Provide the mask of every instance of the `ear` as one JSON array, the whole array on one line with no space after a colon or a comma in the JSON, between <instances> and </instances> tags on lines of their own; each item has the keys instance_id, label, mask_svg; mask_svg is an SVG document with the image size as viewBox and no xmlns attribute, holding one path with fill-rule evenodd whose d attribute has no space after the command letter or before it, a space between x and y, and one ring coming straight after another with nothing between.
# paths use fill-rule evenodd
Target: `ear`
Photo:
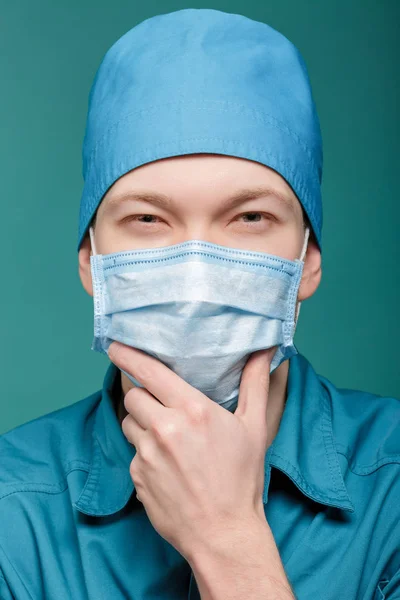
<instances>
[{"instance_id":1,"label":"ear","mask_svg":"<svg viewBox=\"0 0 400 600\"><path fill-rule=\"evenodd\" d=\"M321 260L321 253L313 235L310 234L304 264L302 278L299 288L298 297L298 301L302 301L312 296L317 289L320 283L322 275Z\"/></svg>"},{"instance_id":2,"label":"ear","mask_svg":"<svg viewBox=\"0 0 400 600\"><path fill-rule=\"evenodd\" d=\"M83 240L78 254L79 266L79 275L83 286L86 292L91 296L93 296L93 289L91 271L90 263L91 249L91 245L90 241L89 234L87 234Z\"/></svg>"}]
</instances>

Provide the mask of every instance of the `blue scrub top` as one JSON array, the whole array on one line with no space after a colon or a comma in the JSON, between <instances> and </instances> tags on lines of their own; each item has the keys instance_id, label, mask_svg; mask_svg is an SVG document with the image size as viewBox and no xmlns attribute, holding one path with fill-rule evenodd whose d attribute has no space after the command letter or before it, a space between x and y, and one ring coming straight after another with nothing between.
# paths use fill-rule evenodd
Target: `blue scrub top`
<instances>
[{"instance_id":1,"label":"blue scrub top","mask_svg":"<svg viewBox=\"0 0 400 600\"><path fill-rule=\"evenodd\" d=\"M21 425L0 436L0 600L72 600L181 600L198 600L200 596L189 564L152 526L141 503L137 500L128 468L136 450L124 437L114 408L120 392L119 370L111 363L105 375L103 389L82 400ZM266 517L276 540L287 576L298 600L400 600L400 400L348 389L338 389L327 379L318 375L304 356L298 354L290 359L287 401L277 435L266 453L264 501Z\"/></svg>"}]
</instances>

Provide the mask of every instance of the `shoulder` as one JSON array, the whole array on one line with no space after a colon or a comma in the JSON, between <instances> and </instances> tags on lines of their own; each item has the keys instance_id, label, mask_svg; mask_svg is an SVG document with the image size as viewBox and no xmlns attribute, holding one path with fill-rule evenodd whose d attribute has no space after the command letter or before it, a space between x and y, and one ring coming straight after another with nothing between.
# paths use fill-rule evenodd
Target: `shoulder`
<instances>
[{"instance_id":1,"label":"shoulder","mask_svg":"<svg viewBox=\"0 0 400 600\"><path fill-rule=\"evenodd\" d=\"M386 465L393 465L393 468L399 469L400 465L400 399L394 397L382 396L364 391L337 387L325 377L318 375L321 385L330 405L332 420L333 433L337 451L345 456L352 472L361 475L367 475Z\"/></svg>"},{"instance_id":2,"label":"shoulder","mask_svg":"<svg viewBox=\"0 0 400 600\"><path fill-rule=\"evenodd\" d=\"M91 448L91 434L95 412L101 398L101 390L70 405L46 414L20 425L0 435L0 454L1 458L0 473L0 501L14 492L21 491L60 490L65 484L65 478L70 469L80 465L83 469L88 466Z\"/></svg>"}]
</instances>

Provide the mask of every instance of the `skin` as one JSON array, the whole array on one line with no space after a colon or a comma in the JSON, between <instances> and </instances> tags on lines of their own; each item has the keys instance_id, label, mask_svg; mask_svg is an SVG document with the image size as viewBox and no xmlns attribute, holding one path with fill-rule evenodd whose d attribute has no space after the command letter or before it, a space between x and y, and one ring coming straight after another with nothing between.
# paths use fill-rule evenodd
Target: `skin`
<instances>
[{"instance_id":1,"label":"skin","mask_svg":"<svg viewBox=\"0 0 400 600\"><path fill-rule=\"evenodd\" d=\"M302 207L291 187L278 173L262 164L245 159L215 154L194 154L162 159L138 167L119 178L108 190L97 210L94 232L97 254L105 254L136 249L160 247L180 243L192 239L202 240L225 246L268 253L292 260L300 257L304 239L304 220ZM268 445L272 442L278 430L286 401L289 364L287 359L271 374L267 410L268 432ZM311 231L297 301L303 301L315 294L321 279L321 253ZM272 194L244 202L233 208L222 208L223 203L240 190L264 186L270 188L287 198L289 207ZM79 274L83 287L89 295L93 296L90 265L91 245L88 233L79 250ZM167 208L130 198L115 204L116 195L138 192L156 192L168 195L171 199ZM133 385L121 371L121 396L116 413L120 424L128 413L124 405L124 398Z\"/></svg>"}]
</instances>

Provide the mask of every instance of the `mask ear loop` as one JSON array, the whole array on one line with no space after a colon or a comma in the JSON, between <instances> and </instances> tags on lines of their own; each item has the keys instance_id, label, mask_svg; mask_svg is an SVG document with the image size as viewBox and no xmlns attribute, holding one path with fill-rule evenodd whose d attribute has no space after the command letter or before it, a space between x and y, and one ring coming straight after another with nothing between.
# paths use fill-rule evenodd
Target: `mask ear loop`
<instances>
[{"instance_id":1,"label":"mask ear loop","mask_svg":"<svg viewBox=\"0 0 400 600\"><path fill-rule=\"evenodd\" d=\"M310 231L308 227L306 229L304 242L300 257L301 262L302 260L303 262L306 254L308 242ZM300 311L301 303L302 302L298 302L296 310L295 323L295 327L296 327Z\"/></svg>"},{"instance_id":2,"label":"mask ear loop","mask_svg":"<svg viewBox=\"0 0 400 600\"><path fill-rule=\"evenodd\" d=\"M300 259L302 261L304 260L307 248L310 230L307 226L305 233L305 237L301 254Z\"/></svg>"},{"instance_id":3,"label":"mask ear loop","mask_svg":"<svg viewBox=\"0 0 400 600\"><path fill-rule=\"evenodd\" d=\"M92 254L95 255L97 254L94 240L94 236L92 227L90 227L89 230L90 239L91 243L92 250Z\"/></svg>"}]
</instances>

